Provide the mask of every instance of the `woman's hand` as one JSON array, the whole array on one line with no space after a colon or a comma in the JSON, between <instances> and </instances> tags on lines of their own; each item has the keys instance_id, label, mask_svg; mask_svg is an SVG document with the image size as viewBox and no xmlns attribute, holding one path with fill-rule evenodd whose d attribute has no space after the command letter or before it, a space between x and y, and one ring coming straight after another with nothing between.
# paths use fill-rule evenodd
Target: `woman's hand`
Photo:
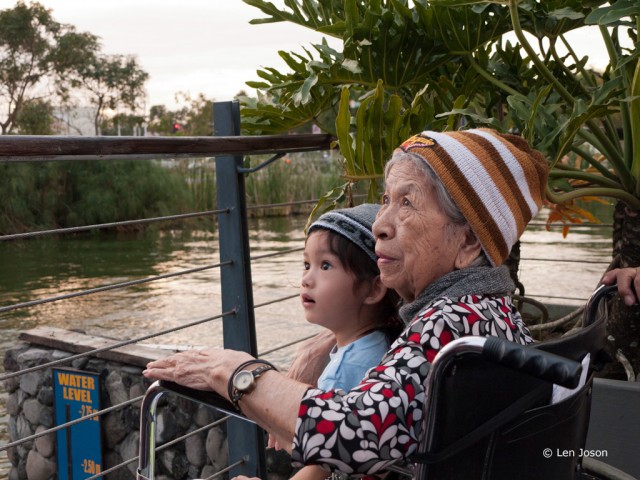
<instances>
[{"instance_id":1,"label":"woman's hand","mask_svg":"<svg viewBox=\"0 0 640 480\"><path fill-rule=\"evenodd\" d=\"M163 359L150 362L142 374L147 378L172 381L184 386L201 390L213 390L227 398L227 381L238 365L252 358L248 353L231 350L215 349L207 350L191 350L178 353Z\"/></svg>"},{"instance_id":2,"label":"woman's hand","mask_svg":"<svg viewBox=\"0 0 640 480\"><path fill-rule=\"evenodd\" d=\"M604 274L601 281L606 285L608 285L616 283L618 287L618 293L623 298L624 302L628 307L640 301L640 297L637 296L640 292L640 268L633 268L629 267L625 268L614 269Z\"/></svg>"}]
</instances>

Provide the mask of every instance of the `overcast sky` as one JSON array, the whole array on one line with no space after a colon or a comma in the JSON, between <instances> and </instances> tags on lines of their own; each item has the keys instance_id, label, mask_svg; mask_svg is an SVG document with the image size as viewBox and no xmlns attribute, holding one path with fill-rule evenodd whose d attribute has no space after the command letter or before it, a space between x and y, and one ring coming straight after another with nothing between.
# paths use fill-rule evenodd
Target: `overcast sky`
<instances>
[{"instance_id":1,"label":"overcast sky","mask_svg":"<svg viewBox=\"0 0 640 480\"><path fill-rule=\"evenodd\" d=\"M285 65L277 54L278 50L301 51L300 47L320 40L321 36L305 28L285 23L261 25L249 25L250 19L264 17L261 11L237 0L41 0L41 4L53 11L53 16L57 21L74 25L80 31L88 31L101 38L103 52L110 54L132 54L137 56L142 68L151 75L147 85L148 98L147 105L164 104L171 106L176 92L185 91L195 96L202 91L206 97L221 101L231 100L236 93L243 89L251 91L243 82L257 79L256 70L261 67L280 67ZM0 9L12 8L16 4L15 0L0 0Z\"/></svg>"},{"instance_id":2,"label":"overcast sky","mask_svg":"<svg viewBox=\"0 0 640 480\"><path fill-rule=\"evenodd\" d=\"M263 16L262 12L238 0L40 0L41 4L52 10L57 21L74 25L80 31L88 31L101 38L104 54L136 54L143 69L149 73L147 107L161 103L173 108L175 92L184 91L194 96L200 93L219 101L229 100L242 89L252 92L243 82L257 79L256 70L261 67L286 67L277 54L278 50L302 52L301 46L320 41L320 35L307 29L286 23L250 25L249 20ZM588 54L596 65L602 62L604 53L599 42L592 42L599 36L596 31L592 35L573 36L572 43L581 55ZM0 0L0 9L13 8L16 0Z\"/></svg>"}]
</instances>

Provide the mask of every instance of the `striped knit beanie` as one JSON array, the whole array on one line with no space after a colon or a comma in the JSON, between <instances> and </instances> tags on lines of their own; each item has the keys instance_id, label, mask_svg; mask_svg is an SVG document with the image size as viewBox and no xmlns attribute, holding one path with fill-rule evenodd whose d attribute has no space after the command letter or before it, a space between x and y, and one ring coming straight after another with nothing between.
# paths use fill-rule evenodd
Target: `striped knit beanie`
<instances>
[{"instance_id":1,"label":"striped knit beanie","mask_svg":"<svg viewBox=\"0 0 640 480\"><path fill-rule=\"evenodd\" d=\"M502 264L529 222L537 213L543 202L548 174L548 165L543 155L530 147L522 137L509 134L501 134L493 130L481 128L455 132L439 132L427 131L409 138L399 147L402 151L419 156L433 169L477 236L485 253L494 266Z\"/></svg>"},{"instance_id":2,"label":"striped knit beanie","mask_svg":"<svg viewBox=\"0 0 640 480\"><path fill-rule=\"evenodd\" d=\"M352 242L365 252L374 263L378 261L375 252L375 239L371 229L381 205L371 204L362 204L355 207L330 211L320 216L309 228L307 234L308 235L315 230L322 229L330 230L344 237Z\"/></svg>"}]
</instances>

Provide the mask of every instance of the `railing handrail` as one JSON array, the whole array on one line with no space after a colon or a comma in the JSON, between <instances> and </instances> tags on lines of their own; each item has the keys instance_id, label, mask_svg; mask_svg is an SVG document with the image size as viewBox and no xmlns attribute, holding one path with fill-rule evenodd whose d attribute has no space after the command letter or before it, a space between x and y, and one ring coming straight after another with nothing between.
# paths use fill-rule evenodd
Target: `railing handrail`
<instances>
[{"instance_id":1,"label":"railing handrail","mask_svg":"<svg viewBox=\"0 0 640 480\"><path fill-rule=\"evenodd\" d=\"M291 135L199 137L84 137L62 136L0 136L0 162L66 160L115 159L124 159L173 158L185 156L212 156L227 155L231 156L253 154L271 154L285 151L289 153L330 149L335 138L328 134L293 134Z\"/></svg>"}]
</instances>

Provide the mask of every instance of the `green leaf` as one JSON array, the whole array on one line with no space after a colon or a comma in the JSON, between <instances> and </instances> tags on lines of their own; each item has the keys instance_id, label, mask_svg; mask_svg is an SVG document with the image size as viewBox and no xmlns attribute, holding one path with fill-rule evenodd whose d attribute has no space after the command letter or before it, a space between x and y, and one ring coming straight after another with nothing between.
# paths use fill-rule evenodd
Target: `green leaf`
<instances>
[{"instance_id":1,"label":"green leaf","mask_svg":"<svg viewBox=\"0 0 640 480\"><path fill-rule=\"evenodd\" d=\"M585 23L588 25L608 25L617 22L625 17L631 17L640 15L640 3L636 0L619 0L612 5L603 7L602 7L592 11L585 19Z\"/></svg>"}]
</instances>

